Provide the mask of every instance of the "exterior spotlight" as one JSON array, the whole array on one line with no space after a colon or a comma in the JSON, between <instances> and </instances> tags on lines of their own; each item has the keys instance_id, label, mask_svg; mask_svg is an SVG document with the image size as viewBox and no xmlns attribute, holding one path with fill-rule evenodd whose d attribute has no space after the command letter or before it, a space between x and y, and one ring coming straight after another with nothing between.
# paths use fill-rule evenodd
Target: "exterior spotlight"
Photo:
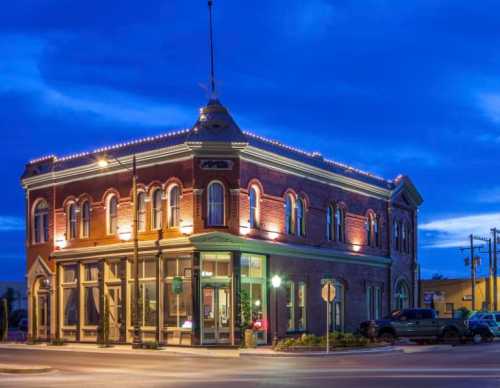
<instances>
[{"instance_id":1,"label":"exterior spotlight","mask_svg":"<svg viewBox=\"0 0 500 388\"><path fill-rule=\"evenodd\" d=\"M66 248L67 244L67 243L66 239L62 238L56 241L56 245L59 249L63 249Z\"/></svg>"},{"instance_id":2,"label":"exterior spotlight","mask_svg":"<svg viewBox=\"0 0 500 388\"><path fill-rule=\"evenodd\" d=\"M276 275L274 275L271 280L271 281L273 288L279 288L281 285L282 280L280 276Z\"/></svg>"},{"instance_id":3,"label":"exterior spotlight","mask_svg":"<svg viewBox=\"0 0 500 388\"><path fill-rule=\"evenodd\" d=\"M108 167L109 163L107 159L101 158L103 159L99 159L97 162L98 167L103 168L104 168Z\"/></svg>"}]
</instances>

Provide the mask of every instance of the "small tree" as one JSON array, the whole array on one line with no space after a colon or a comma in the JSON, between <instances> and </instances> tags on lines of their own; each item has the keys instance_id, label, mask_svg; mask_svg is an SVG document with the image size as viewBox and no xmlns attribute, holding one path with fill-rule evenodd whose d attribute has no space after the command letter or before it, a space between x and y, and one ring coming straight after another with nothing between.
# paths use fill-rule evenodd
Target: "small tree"
<instances>
[{"instance_id":1,"label":"small tree","mask_svg":"<svg viewBox=\"0 0 500 388\"><path fill-rule=\"evenodd\" d=\"M0 334L0 340L5 341L7 340L8 332L8 325L9 319L8 315L9 313L8 306L8 302L6 298L3 298L2 301L1 306L2 312L1 316L2 318L2 322Z\"/></svg>"}]
</instances>

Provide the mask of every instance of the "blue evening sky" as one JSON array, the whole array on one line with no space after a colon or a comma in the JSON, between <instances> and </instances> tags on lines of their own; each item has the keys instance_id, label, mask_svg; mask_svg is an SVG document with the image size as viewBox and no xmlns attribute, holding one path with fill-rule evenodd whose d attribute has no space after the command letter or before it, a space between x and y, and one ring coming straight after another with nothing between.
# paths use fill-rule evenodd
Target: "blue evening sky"
<instances>
[{"instance_id":1,"label":"blue evening sky","mask_svg":"<svg viewBox=\"0 0 500 388\"><path fill-rule=\"evenodd\" d=\"M309 151L320 151L323 155L393 179L399 172L410 176L426 200L420 211L420 260L425 278L438 271L450 277L467 275L459 249L470 232L487 234L491 226L500 226L500 30L498 1L421 0L407 1L289 0L243 1L215 0L216 71L222 103L228 106L241 127ZM0 212L0 280L24 278L24 198L19 179L26 161L50 153L61 155L193 125L199 108L207 101L208 56L206 0L116 1L17 0L3 3L0 18L0 173L4 190L3 206Z\"/></svg>"}]
</instances>

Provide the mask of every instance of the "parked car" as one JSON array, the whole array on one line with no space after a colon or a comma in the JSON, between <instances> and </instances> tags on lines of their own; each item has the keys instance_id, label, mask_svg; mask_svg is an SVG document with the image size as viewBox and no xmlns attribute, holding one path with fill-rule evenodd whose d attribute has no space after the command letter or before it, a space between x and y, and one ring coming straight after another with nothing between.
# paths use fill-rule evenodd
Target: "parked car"
<instances>
[{"instance_id":1,"label":"parked car","mask_svg":"<svg viewBox=\"0 0 500 388\"><path fill-rule=\"evenodd\" d=\"M463 319L444 319L438 318L436 311L432 309L422 308L408 309L401 311L396 311L384 319L379 320L362 322L360 326L360 332L367 337L377 338L385 342L392 343L398 338L405 338L421 342L431 340L443 340L447 342L457 342L461 340L465 340L472 337L473 333L469 330L468 321Z\"/></svg>"},{"instance_id":2,"label":"parked car","mask_svg":"<svg viewBox=\"0 0 500 388\"><path fill-rule=\"evenodd\" d=\"M495 337L495 333L490 325L479 319L469 320L469 329L471 332L471 338L474 343L487 342L492 342Z\"/></svg>"},{"instance_id":3,"label":"parked car","mask_svg":"<svg viewBox=\"0 0 500 388\"><path fill-rule=\"evenodd\" d=\"M500 313L496 312L481 312L475 314L471 317L470 322L480 322L490 327L495 336L500 336Z\"/></svg>"}]
</instances>

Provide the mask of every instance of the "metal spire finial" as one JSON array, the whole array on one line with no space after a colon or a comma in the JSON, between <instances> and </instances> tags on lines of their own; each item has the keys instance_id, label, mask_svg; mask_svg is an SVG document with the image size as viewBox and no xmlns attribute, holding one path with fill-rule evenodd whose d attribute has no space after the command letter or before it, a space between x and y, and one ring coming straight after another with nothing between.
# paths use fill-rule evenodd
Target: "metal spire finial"
<instances>
[{"instance_id":1,"label":"metal spire finial","mask_svg":"<svg viewBox=\"0 0 500 388\"><path fill-rule=\"evenodd\" d=\"M215 75L214 64L214 52L213 35L213 31L212 10L213 0L208 0L209 16L209 32L210 54L210 89L211 99L216 98Z\"/></svg>"}]
</instances>

